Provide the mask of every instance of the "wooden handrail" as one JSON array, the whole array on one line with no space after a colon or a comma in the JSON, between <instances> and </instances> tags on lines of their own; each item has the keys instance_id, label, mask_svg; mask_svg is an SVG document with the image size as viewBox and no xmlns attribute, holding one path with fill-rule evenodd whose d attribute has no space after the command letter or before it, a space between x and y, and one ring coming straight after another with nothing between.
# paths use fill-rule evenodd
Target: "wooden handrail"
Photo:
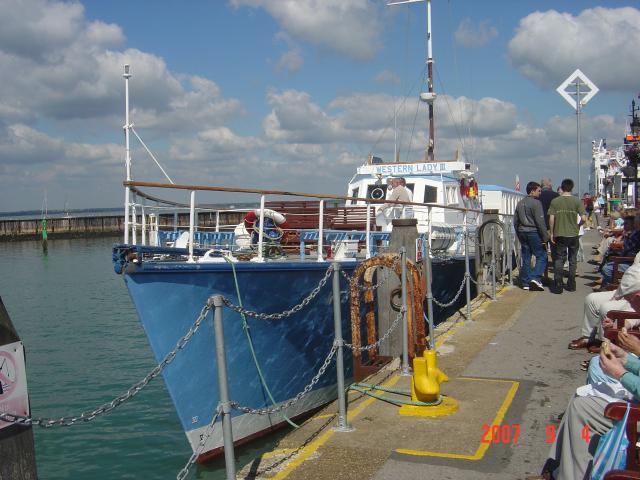
<instances>
[{"instance_id":1,"label":"wooden handrail","mask_svg":"<svg viewBox=\"0 0 640 480\"><path fill-rule=\"evenodd\" d=\"M466 212L482 213L481 210L450 206L431 203L423 203L383 200L378 200L356 197L334 195L286 191L254 189L241 188L198 185L189 185L169 184L153 182L131 181L125 181L122 185L130 187L143 187L173 189L196 191L209 191L235 193L249 193L265 195L272 195L293 196L323 199L340 200L363 201L374 204L393 204L398 205L425 206L437 208L442 208ZM136 189L139 194L143 194L140 190ZM161 201L154 197L152 198L156 201Z\"/></svg>"}]
</instances>

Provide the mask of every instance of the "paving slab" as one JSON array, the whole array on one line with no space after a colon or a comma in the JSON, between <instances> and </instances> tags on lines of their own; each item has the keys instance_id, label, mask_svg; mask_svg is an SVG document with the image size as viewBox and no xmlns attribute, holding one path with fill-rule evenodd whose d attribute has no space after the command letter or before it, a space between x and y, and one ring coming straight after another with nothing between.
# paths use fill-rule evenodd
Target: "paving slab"
<instances>
[{"instance_id":1,"label":"paving slab","mask_svg":"<svg viewBox=\"0 0 640 480\"><path fill-rule=\"evenodd\" d=\"M356 393L349 394L349 421L356 429L349 433L335 432L332 428L336 423L336 404L332 404L281 440L275 450L264 455L242 470L238 478L341 479L472 479L479 478L516 479L539 472L548 454L550 436L557 425L557 415L562 412L576 387L584 383L585 373L579 370L579 362L588 357L585 352L567 350L567 342L579 335L585 297L595 276L587 263L579 263L578 291L555 295L548 292L530 292L514 287L502 288L495 303L485 299L475 300L471 322L458 314L437 329L438 365L450 378L441 391L459 401L459 411L449 416L432 418L399 416L397 406ZM407 388L410 382L395 370L384 370L368 381ZM587 232L584 244L587 252L598 237L592 232ZM499 426L500 438L492 440L490 427Z\"/></svg>"}]
</instances>

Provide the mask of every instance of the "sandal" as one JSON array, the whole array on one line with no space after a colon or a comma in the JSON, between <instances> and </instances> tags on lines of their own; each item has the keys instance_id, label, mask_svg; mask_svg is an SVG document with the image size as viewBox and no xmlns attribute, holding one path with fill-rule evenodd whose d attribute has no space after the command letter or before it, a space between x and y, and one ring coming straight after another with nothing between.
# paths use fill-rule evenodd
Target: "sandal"
<instances>
[{"instance_id":1,"label":"sandal","mask_svg":"<svg viewBox=\"0 0 640 480\"><path fill-rule=\"evenodd\" d=\"M589 337L582 336L582 337L573 340L569 343L568 348L573 350L584 349L582 348L587 348L589 343Z\"/></svg>"}]
</instances>

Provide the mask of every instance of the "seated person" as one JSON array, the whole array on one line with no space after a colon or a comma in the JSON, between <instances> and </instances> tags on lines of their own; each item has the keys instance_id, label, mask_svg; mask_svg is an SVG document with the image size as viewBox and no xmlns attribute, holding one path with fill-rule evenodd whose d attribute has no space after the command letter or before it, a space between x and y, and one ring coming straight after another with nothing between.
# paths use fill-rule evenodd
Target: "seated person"
<instances>
[{"instance_id":1,"label":"seated person","mask_svg":"<svg viewBox=\"0 0 640 480\"><path fill-rule=\"evenodd\" d=\"M640 252L636 257L633 264L625 272L618 287L615 291L607 291L590 293L585 298L583 324L581 336L570 343L568 349L574 349L586 348L595 341L593 340L602 339L602 330L601 326L605 320L606 313L611 310L640 311Z\"/></svg>"},{"instance_id":2,"label":"seated person","mask_svg":"<svg viewBox=\"0 0 640 480\"><path fill-rule=\"evenodd\" d=\"M573 480L590 478L593 458L599 439L613 427L613 421L604 416L604 410L611 399L600 395L590 395L584 396L574 395L570 401L558 429L556 438L550 449L549 458L544 467L542 475L537 477L527 477L531 480L538 479ZM612 344L608 356L603 350L598 358L601 369L608 376L619 381L630 395L635 403L640 401L640 359L633 355L627 353L624 349ZM589 429L590 435L589 444L583 438L583 430L586 425Z\"/></svg>"},{"instance_id":3,"label":"seated person","mask_svg":"<svg viewBox=\"0 0 640 480\"><path fill-rule=\"evenodd\" d=\"M624 239L623 248L621 251L616 253L617 256L635 256L640 250L640 215L636 215L634 218L634 231ZM608 262L605 256L605 263L602 269L603 280L602 285L605 286L611 283L612 279L614 262ZM631 265L626 263L620 263L618 267L619 272L624 272ZM625 218L625 222L628 222L629 217Z\"/></svg>"}]
</instances>

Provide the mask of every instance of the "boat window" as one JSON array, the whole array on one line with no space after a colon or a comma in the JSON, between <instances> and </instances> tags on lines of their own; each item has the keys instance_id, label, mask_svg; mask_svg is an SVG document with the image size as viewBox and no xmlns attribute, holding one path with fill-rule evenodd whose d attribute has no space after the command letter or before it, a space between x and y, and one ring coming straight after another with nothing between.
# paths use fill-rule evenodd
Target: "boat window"
<instances>
[{"instance_id":1,"label":"boat window","mask_svg":"<svg viewBox=\"0 0 640 480\"><path fill-rule=\"evenodd\" d=\"M438 191L437 187L426 185L425 186L424 199L424 203L437 203L438 199L437 193Z\"/></svg>"},{"instance_id":2,"label":"boat window","mask_svg":"<svg viewBox=\"0 0 640 480\"><path fill-rule=\"evenodd\" d=\"M351 192L350 196L353 197L358 197L359 187L355 187Z\"/></svg>"},{"instance_id":3,"label":"boat window","mask_svg":"<svg viewBox=\"0 0 640 480\"><path fill-rule=\"evenodd\" d=\"M377 200L385 199L387 186L386 184L375 184L371 185L368 185L367 190L367 198Z\"/></svg>"}]
</instances>

